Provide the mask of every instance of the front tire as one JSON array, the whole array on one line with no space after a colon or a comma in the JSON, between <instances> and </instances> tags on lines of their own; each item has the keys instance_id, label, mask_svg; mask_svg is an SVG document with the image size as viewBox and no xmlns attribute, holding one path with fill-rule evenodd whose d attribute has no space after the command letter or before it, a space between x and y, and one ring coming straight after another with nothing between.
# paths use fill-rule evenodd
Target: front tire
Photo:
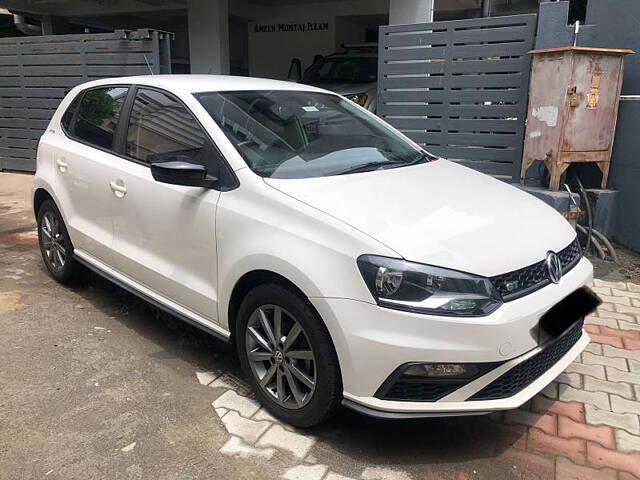
<instances>
[{"instance_id":1,"label":"front tire","mask_svg":"<svg viewBox=\"0 0 640 480\"><path fill-rule=\"evenodd\" d=\"M296 427L307 428L318 424L329 418L339 407L342 397L342 386L337 356L329 335L322 321L307 301L298 294L278 284L259 285L247 294L240 307L236 324L236 345L243 370L263 406L276 417Z\"/></svg>"},{"instance_id":2,"label":"front tire","mask_svg":"<svg viewBox=\"0 0 640 480\"><path fill-rule=\"evenodd\" d=\"M47 200L43 202L38 211L37 218L37 225L39 245L44 263L53 278L59 282L65 284L71 283L75 278L77 274L78 267L73 259L73 247L61 214L55 204L52 200Z\"/></svg>"}]
</instances>

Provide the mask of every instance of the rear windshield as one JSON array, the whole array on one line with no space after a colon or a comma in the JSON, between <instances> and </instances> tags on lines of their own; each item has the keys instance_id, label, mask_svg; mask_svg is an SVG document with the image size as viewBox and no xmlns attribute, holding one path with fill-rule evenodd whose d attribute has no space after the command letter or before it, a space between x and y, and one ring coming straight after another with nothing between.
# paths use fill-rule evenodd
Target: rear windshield
<instances>
[{"instance_id":1,"label":"rear windshield","mask_svg":"<svg viewBox=\"0 0 640 480\"><path fill-rule=\"evenodd\" d=\"M291 91L240 91L236 92L211 92L195 94L197 98L254 172L264 177L281 178L298 178L334 175L386 168L394 168L425 161L430 158L427 153L419 149L378 120L349 101L335 95L311 92Z\"/></svg>"}]
</instances>

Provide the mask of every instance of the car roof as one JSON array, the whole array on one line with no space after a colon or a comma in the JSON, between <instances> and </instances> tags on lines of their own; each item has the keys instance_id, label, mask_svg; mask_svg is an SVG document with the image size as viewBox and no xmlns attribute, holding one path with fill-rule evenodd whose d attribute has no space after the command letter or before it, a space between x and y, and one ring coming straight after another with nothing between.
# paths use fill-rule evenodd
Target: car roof
<instances>
[{"instance_id":1,"label":"car roof","mask_svg":"<svg viewBox=\"0 0 640 480\"><path fill-rule=\"evenodd\" d=\"M303 84L277 80L261 78L220 75L192 74L162 74L158 75L151 75L107 78L88 82L81 85L82 89L94 86L132 84L151 86L164 89L171 92L179 90L185 93L207 92L214 91L235 91L268 90L308 91L315 92L331 93L329 91Z\"/></svg>"}]
</instances>

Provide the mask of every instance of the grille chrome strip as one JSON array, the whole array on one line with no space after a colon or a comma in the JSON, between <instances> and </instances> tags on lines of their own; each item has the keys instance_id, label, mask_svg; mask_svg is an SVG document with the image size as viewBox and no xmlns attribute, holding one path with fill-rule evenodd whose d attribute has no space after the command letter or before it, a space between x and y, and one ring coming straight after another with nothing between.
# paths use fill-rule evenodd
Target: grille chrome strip
<instances>
[{"instance_id":1,"label":"grille chrome strip","mask_svg":"<svg viewBox=\"0 0 640 480\"><path fill-rule=\"evenodd\" d=\"M529 294L551 283L548 274L545 261L541 260L535 264L510 272L492 277L490 279L494 286L500 294L505 302L509 302ZM582 252L577 238L557 254L560 260L563 275L570 271L578 262L582 256Z\"/></svg>"}]
</instances>

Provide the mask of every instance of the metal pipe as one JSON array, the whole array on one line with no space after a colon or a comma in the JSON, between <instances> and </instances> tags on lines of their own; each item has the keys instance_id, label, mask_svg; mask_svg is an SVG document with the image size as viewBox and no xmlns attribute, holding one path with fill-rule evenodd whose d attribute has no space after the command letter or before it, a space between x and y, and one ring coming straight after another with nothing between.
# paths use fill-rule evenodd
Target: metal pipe
<instances>
[{"instance_id":1,"label":"metal pipe","mask_svg":"<svg viewBox=\"0 0 640 480\"><path fill-rule=\"evenodd\" d=\"M593 227L592 233L598 240L604 244L608 251L611 258L614 263L618 263L617 253L609 240L605 237L606 236L594 228Z\"/></svg>"},{"instance_id":2,"label":"metal pipe","mask_svg":"<svg viewBox=\"0 0 640 480\"><path fill-rule=\"evenodd\" d=\"M13 18L14 24L17 30L26 35L42 35L42 27L40 26L27 23L25 16L22 14L13 14Z\"/></svg>"},{"instance_id":3,"label":"metal pipe","mask_svg":"<svg viewBox=\"0 0 640 480\"><path fill-rule=\"evenodd\" d=\"M589 199L579 178L576 178L578 185L582 201L584 204L587 215L588 231L585 248L585 252L589 251L590 244L592 240L593 220L591 205Z\"/></svg>"},{"instance_id":4,"label":"metal pipe","mask_svg":"<svg viewBox=\"0 0 640 480\"><path fill-rule=\"evenodd\" d=\"M599 257L604 260L606 259L606 255L602 247L596 238L592 238L591 244ZM576 229L587 237L588 233L587 229L580 224L576 224ZM587 250L585 250L585 254L588 254Z\"/></svg>"}]
</instances>

